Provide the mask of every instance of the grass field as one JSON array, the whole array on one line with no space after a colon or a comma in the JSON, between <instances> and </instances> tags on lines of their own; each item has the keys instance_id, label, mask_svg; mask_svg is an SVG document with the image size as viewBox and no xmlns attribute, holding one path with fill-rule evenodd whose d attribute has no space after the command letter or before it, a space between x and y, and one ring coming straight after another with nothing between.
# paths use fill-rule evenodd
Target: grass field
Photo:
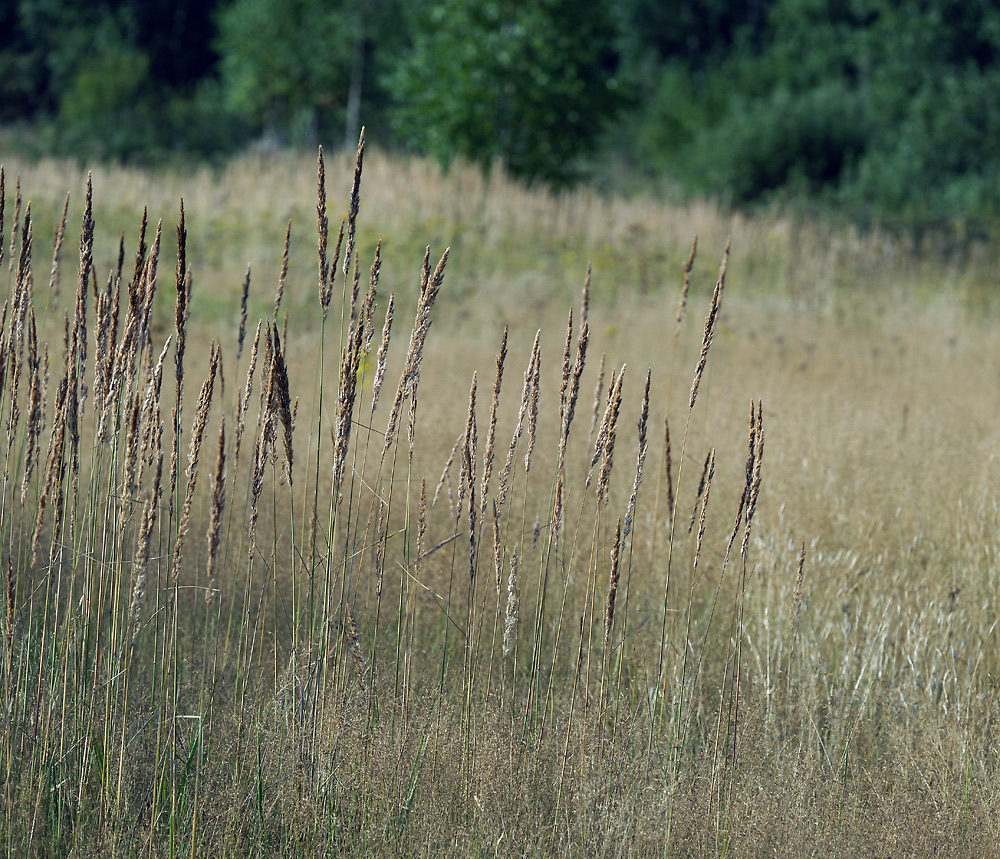
<instances>
[{"instance_id":1,"label":"grass field","mask_svg":"<svg viewBox=\"0 0 1000 859\"><path fill-rule=\"evenodd\" d=\"M582 190L555 196L459 166L445 175L429 164L372 153L327 158L317 219L317 160L298 156L238 160L221 169L159 174L120 168L94 169L90 210L86 172L67 162L5 163L0 273L9 288L0 341L3 614L0 665L2 841L5 856L662 856L999 855L997 554L1000 549L1000 355L996 347L996 248L955 248L770 215L734 215L712 204L613 198ZM49 261L67 192L70 214L54 276ZM287 268L277 300L288 223Z\"/></svg>"}]
</instances>

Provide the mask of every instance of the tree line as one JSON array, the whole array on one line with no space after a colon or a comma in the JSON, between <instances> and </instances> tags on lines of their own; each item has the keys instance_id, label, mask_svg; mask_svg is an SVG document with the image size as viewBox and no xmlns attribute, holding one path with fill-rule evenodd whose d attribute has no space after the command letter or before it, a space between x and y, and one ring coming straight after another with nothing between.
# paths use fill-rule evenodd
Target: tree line
<instances>
[{"instance_id":1,"label":"tree line","mask_svg":"<svg viewBox=\"0 0 1000 859\"><path fill-rule=\"evenodd\" d=\"M643 179L659 177L683 192L715 194L737 205L795 201L817 202L856 221L992 229L1000 208L1000 5L987 0L349 0L10 0L0 6L0 123L9 146L85 157L148 160L229 154L255 141L274 146L356 141L360 124L384 146L434 155L444 163L458 157L489 165L500 159L514 175L559 186L623 165Z\"/></svg>"}]
</instances>

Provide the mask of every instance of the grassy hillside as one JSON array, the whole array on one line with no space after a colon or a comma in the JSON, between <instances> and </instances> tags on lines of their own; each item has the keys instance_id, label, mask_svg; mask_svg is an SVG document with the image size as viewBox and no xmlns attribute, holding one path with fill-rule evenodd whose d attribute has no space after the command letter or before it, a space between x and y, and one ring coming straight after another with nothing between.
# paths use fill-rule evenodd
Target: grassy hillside
<instances>
[{"instance_id":1,"label":"grassy hillside","mask_svg":"<svg viewBox=\"0 0 1000 859\"><path fill-rule=\"evenodd\" d=\"M8 284L0 391L4 609L0 687L4 855L526 855L997 855L996 630L1000 400L992 302L995 250L949 258L936 247L805 222L577 191L557 197L463 168L449 172L368 152L363 167L340 155L324 163L329 228L317 227L317 162L295 157L237 161L215 174L94 170L92 255L84 173L68 163L6 163L2 276ZM56 278L50 276L51 239L68 191L70 215ZM288 266L276 312L276 293L289 220ZM250 262L246 323L241 322L241 288ZM360 213L352 217L352 183L360 174ZM143 205L150 222L137 255ZM186 239L176 229L183 196Z\"/></svg>"}]
</instances>

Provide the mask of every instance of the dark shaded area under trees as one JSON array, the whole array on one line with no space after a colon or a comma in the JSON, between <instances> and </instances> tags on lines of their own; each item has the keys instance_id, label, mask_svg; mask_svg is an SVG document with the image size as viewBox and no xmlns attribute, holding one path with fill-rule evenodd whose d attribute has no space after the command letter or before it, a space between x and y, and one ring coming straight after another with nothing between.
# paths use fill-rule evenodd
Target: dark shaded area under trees
<instances>
[{"instance_id":1,"label":"dark shaded area under trees","mask_svg":"<svg viewBox=\"0 0 1000 859\"><path fill-rule=\"evenodd\" d=\"M992 235L1000 210L1000 9L988 0L686 0L682 2L570 0L332 0L6 0L0 8L0 141L20 151L155 162L178 157L216 157L259 143L274 146L350 142L364 122L371 138L390 148L428 153L445 163L457 156L489 165L499 159L516 175L557 185L622 169L644 180L660 177L682 193L715 194L738 206L807 201L855 220Z\"/></svg>"}]
</instances>

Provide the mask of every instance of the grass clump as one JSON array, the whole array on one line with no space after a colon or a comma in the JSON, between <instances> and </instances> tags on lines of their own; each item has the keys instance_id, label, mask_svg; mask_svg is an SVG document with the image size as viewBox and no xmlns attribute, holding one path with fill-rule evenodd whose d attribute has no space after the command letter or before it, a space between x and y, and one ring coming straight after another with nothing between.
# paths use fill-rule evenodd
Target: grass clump
<instances>
[{"instance_id":1,"label":"grass clump","mask_svg":"<svg viewBox=\"0 0 1000 859\"><path fill-rule=\"evenodd\" d=\"M318 157L316 278L294 280L299 238L283 213L273 296L250 298L257 275L244 274L230 332L196 320L199 286L183 203L176 232L172 327L164 330L157 295L167 240L142 217L131 272L122 240L105 280L89 182L73 303L63 311L58 241L47 288L37 289L31 206L17 204L3 247L10 290L0 328L4 617L0 678L3 844L12 855L755 855L773 852L994 852L996 770L989 727L996 717L992 537L978 539L996 518L985 485L968 484L960 540L922 507L892 512L901 491L911 497L949 485L932 467L891 486L883 466L891 451L913 451L949 425L926 418L927 390L916 385L850 416L815 398L838 341L870 333L778 331L782 319L742 300L735 322L728 316L729 244L699 333L682 326L702 296L691 287L697 249L686 256L679 309L650 327L646 302L614 308L615 325L634 335L623 344L593 300L590 269L562 336L554 340L513 306L495 340L462 332L455 319L432 327L451 278L455 251L423 249L410 286L383 297L383 244L364 245L364 138L355 157L343 226L331 230L325 158ZM881 339L881 380L895 380L912 344ZM853 343L855 397L878 390L861 342ZM311 320L298 308L300 283L311 282ZM414 314L404 351L397 326ZM846 450L827 443L839 421Z\"/></svg>"}]
</instances>

